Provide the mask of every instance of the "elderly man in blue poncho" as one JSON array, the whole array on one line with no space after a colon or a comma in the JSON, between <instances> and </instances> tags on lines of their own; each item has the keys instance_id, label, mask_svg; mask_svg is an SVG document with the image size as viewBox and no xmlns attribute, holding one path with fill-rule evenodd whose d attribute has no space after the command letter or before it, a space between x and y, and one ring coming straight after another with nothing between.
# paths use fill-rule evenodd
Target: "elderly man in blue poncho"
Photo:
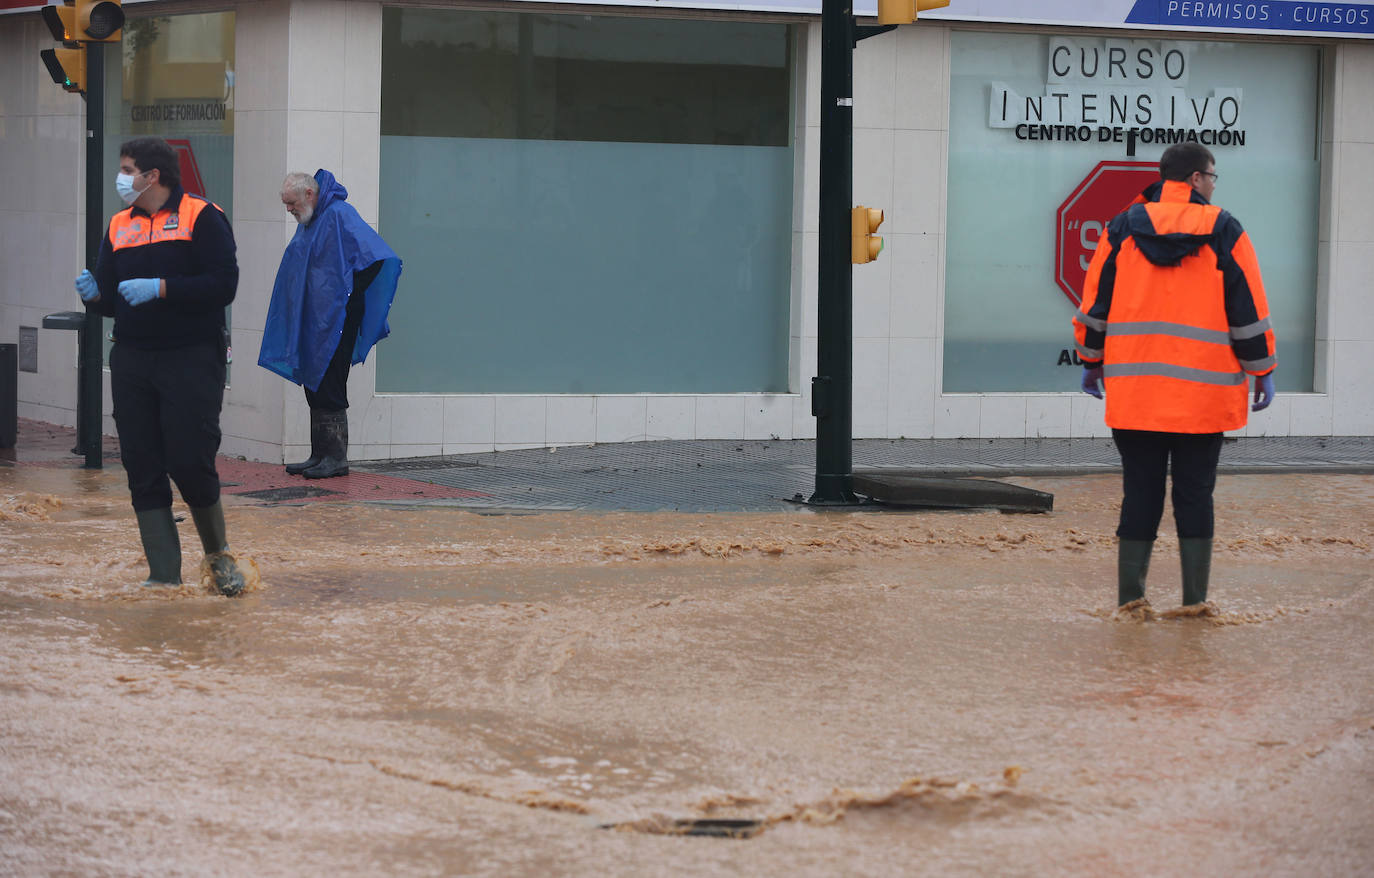
<instances>
[{"instance_id":1,"label":"elderly man in blue poncho","mask_svg":"<svg viewBox=\"0 0 1374 878\"><path fill-rule=\"evenodd\" d=\"M311 455L307 460L286 465L287 473L317 479L348 474L347 377L352 364L363 362L372 346L389 334L387 319L401 271L401 259L346 201L348 190L323 168L312 175L291 172L283 182L280 199L299 224L283 256L273 288L258 364L304 387L310 410Z\"/></svg>"}]
</instances>

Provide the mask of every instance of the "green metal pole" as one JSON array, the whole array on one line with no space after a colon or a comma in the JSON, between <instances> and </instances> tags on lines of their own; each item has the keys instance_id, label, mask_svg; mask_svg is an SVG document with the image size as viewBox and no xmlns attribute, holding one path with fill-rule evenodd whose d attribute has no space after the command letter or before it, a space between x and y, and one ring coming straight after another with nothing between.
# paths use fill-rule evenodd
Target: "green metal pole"
<instances>
[{"instance_id":1,"label":"green metal pole","mask_svg":"<svg viewBox=\"0 0 1374 878\"><path fill-rule=\"evenodd\" d=\"M808 502L815 504L837 505L854 503L852 464L852 267L849 242L849 216L852 197L852 137L853 115L852 84L854 29L851 0L822 0L822 28L820 135L817 372L812 388L812 410L817 422L815 491Z\"/></svg>"},{"instance_id":2,"label":"green metal pole","mask_svg":"<svg viewBox=\"0 0 1374 878\"><path fill-rule=\"evenodd\" d=\"M87 133L85 149L86 205L86 268L95 272L104 229L103 216L103 146L105 105L104 94L104 42L85 43L87 55L86 110ZM102 315L87 307L84 327L79 331L78 396L77 428L78 443L85 457L84 468L102 469Z\"/></svg>"}]
</instances>

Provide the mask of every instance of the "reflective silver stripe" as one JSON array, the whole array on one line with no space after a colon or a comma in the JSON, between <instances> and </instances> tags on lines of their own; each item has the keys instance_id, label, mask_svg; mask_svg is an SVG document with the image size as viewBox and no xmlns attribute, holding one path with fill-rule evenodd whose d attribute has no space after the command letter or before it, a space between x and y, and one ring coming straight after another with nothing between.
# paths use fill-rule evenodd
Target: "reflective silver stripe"
<instances>
[{"instance_id":1,"label":"reflective silver stripe","mask_svg":"<svg viewBox=\"0 0 1374 878\"><path fill-rule=\"evenodd\" d=\"M1118 336L1149 335L1164 335L1219 344L1229 344L1233 336L1221 331L1210 330L1188 325L1162 321L1142 321L1138 322L1112 323L1107 331L1109 335Z\"/></svg>"},{"instance_id":2,"label":"reflective silver stripe","mask_svg":"<svg viewBox=\"0 0 1374 878\"><path fill-rule=\"evenodd\" d=\"M1248 378L1244 372L1223 372L1187 367L1166 363L1137 363L1107 364L1104 369L1104 377L1141 376L1166 377L1206 384L1226 386L1245 384Z\"/></svg>"},{"instance_id":3,"label":"reflective silver stripe","mask_svg":"<svg viewBox=\"0 0 1374 878\"><path fill-rule=\"evenodd\" d=\"M1092 317L1080 309L1075 316L1077 320L1088 328L1100 331L1106 331L1108 327L1107 322Z\"/></svg>"},{"instance_id":4,"label":"reflective silver stripe","mask_svg":"<svg viewBox=\"0 0 1374 878\"><path fill-rule=\"evenodd\" d=\"M1240 365L1249 372L1262 372L1276 366L1276 356L1270 356L1259 360L1240 360Z\"/></svg>"},{"instance_id":5,"label":"reflective silver stripe","mask_svg":"<svg viewBox=\"0 0 1374 878\"><path fill-rule=\"evenodd\" d=\"M1229 333L1230 339L1240 340L1258 336L1270 329L1271 325L1269 318L1266 318L1255 323L1241 327L1232 326Z\"/></svg>"},{"instance_id":6,"label":"reflective silver stripe","mask_svg":"<svg viewBox=\"0 0 1374 878\"><path fill-rule=\"evenodd\" d=\"M1103 351L1099 349L1090 349L1080 344L1076 344L1076 349L1080 357L1097 362L1103 358Z\"/></svg>"}]
</instances>

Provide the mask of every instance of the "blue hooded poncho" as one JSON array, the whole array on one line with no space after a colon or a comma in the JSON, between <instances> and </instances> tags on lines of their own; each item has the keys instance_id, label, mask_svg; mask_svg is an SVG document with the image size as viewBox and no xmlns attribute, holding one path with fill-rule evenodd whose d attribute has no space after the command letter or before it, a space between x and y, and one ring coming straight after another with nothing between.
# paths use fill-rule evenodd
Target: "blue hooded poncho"
<instances>
[{"instance_id":1,"label":"blue hooded poncho","mask_svg":"<svg viewBox=\"0 0 1374 878\"><path fill-rule=\"evenodd\" d=\"M321 169L314 174L320 188L312 221L298 226L284 253L276 277L269 306L258 365L315 392L340 341L345 315L345 306L353 290L354 274L380 261L383 266L364 292L364 315L352 353L351 364L362 363L372 346L389 334L387 319L402 268L400 258L346 201L347 191L329 171Z\"/></svg>"}]
</instances>

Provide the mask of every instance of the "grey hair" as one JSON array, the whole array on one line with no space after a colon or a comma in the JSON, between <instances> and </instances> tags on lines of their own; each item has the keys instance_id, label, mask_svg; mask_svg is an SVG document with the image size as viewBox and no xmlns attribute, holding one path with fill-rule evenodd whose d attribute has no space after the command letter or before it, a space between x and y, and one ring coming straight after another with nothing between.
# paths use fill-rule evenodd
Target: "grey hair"
<instances>
[{"instance_id":1,"label":"grey hair","mask_svg":"<svg viewBox=\"0 0 1374 878\"><path fill-rule=\"evenodd\" d=\"M302 195L308 192L318 194L319 186L314 176L303 172L292 172L287 175L283 183L283 190L298 195Z\"/></svg>"}]
</instances>

